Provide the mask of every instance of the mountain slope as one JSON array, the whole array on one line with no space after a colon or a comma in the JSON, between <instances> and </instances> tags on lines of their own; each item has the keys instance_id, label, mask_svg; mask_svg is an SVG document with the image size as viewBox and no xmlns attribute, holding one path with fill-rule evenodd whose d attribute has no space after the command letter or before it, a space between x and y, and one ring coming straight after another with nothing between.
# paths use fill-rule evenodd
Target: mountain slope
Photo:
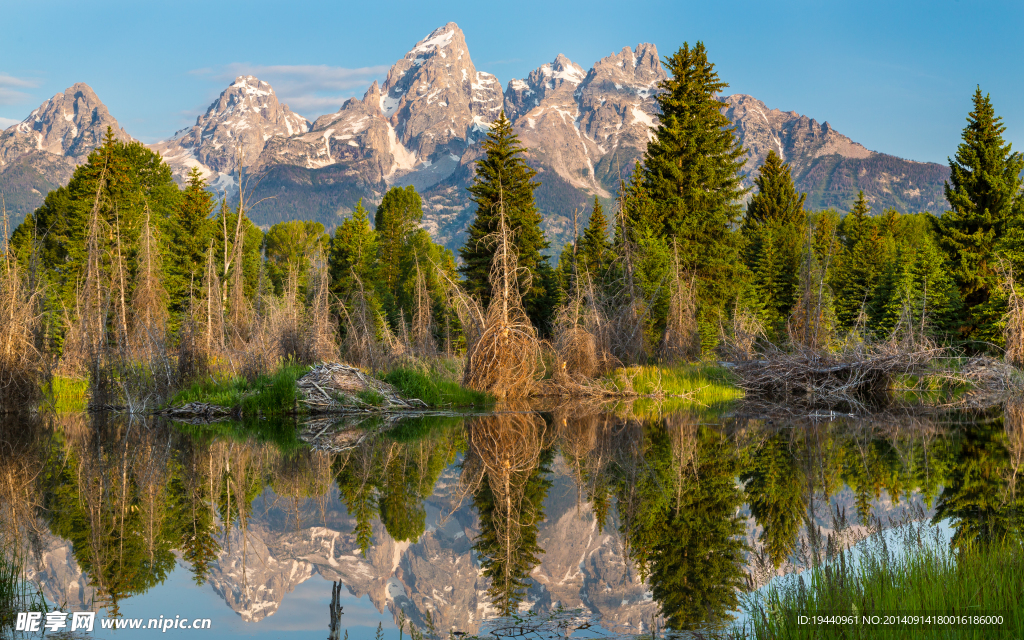
<instances>
[{"instance_id":1,"label":"mountain slope","mask_svg":"<svg viewBox=\"0 0 1024 640\"><path fill-rule=\"evenodd\" d=\"M762 164L769 150L773 150L789 163L798 189L808 193L808 207L813 210L833 207L845 212L850 209L858 191L862 189L876 213L891 207L903 212L928 211L939 215L947 207L942 186L949 175L948 167L932 163L914 162L869 150L834 130L827 122L820 124L806 116L769 108L762 102L748 95L733 95L725 98L727 115L734 124L748 154L744 168L748 175L747 183L751 184L757 168Z\"/></svg>"},{"instance_id":2,"label":"mountain slope","mask_svg":"<svg viewBox=\"0 0 1024 640\"><path fill-rule=\"evenodd\" d=\"M179 131L172 139L152 145L168 161L180 181L192 166L199 167L217 193L236 196L235 174L240 157L255 185L250 201L263 200L249 215L262 227L293 219L314 219L333 229L362 197L371 208L390 186L414 185L424 198L424 226L440 242L453 249L461 245L474 211L467 192L488 126L503 108L528 151L527 160L538 172L536 198L553 253L572 237L573 211L584 213L595 194L608 204L643 154L659 119L655 97L666 74L654 44L643 43L598 60L589 70L561 55L503 88L496 77L475 68L460 27L451 22L429 33L392 66L382 84L374 82L360 99L349 99L337 112L320 116L312 124L280 103L270 85L251 76L238 77L191 127ZM830 127L795 112L772 109L749 95L723 97L725 111L747 153L744 169L748 186L771 148L791 164L797 188L808 193L808 207L847 210L862 188L876 213L890 206L904 212L929 211L940 215L946 206L941 188L950 171L942 165L909 161L867 149ZM130 139L86 85L76 85L46 102L24 121L0 134L0 184L16 220L39 204L48 190L67 182L73 170L98 143L108 123L122 139Z\"/></svg>"},{"instance_id":3,"label":"mountain slope","mask_svg":"<svg viewBox=\"0 0 1024 640\"><path fill-rule=\"evenodd\" d=\"M112 130L115 138L124 141L133 140L120 126L92 89L84 83L76 83L63 92L55 95L43 103L24 120L0 132L0 192L4 193L12 230L29 213L41 205L47 192L69 181L75 168L86 161L90 152L101 144L108 127Z\"/></svg>"},{"instance_id":4,"label":"mountain slope","mask_svg":"<svg viewBox=\"0 0 1024 640\"><path fill-rule=\"evenodd\" d=\"M240 158L244 166L251 165L262 152L268 139L274 136L289 136L302 134L309 130L310 124L306 119L290 111L287 105L280 103L271 85L252 76L239 76L197 120L195 125L179 131L169 140L150 145L171 167L177 179L182 182L192 167L198 168L215 189L222 192L234 189L235 175Z\"/></svg>"}]
</instances>

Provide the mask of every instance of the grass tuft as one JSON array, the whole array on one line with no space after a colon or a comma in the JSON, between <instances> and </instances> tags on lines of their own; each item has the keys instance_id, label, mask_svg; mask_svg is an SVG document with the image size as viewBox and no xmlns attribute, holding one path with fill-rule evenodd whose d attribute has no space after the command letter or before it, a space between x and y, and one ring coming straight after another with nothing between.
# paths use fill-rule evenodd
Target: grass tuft
<instances>
[{"instance_id":1,"label":"grass tuft","mask_svg":"<svg viewBox=\"0 0 1024 640\"><path fill-rule=\"evenodd\" d=\"M88 379L82 379L59 376L54 376L43 390L44 406L51 408L55 413L75 413L87 411L89 398L88 397L89 383Z\"/></svg>"},{"instance_id":2,"label":"grass tuft","mask_svg":"<svg viewBox=\"0 0 1024 640\"><path fill-rule=\"evenodd\" d=\"M393 370L384 375L382 379L397 388L403 396L423 400L429 407L483 407L493 403L493 397L489 394L466 388L450 376L450 372L442 367L433 367L429 372L411 368L401 367Z\"/></svg>"},{"instance_id":3,"label":"grass tuft","mask_svg":"<svg viewBox=\"0 0 1024 640\"><path fill-rule=\"evenodd\" d=\"M12 632L15 625L17 612L26 611L45 611L49 608L40 590L24 578L22 558L13 549L0 547L0 637L5 631Z\"/></svg>"},{"instance_id":4,"label":"grass tuft","mask_svg":"<svg viewBox=\"0 0 1024 640\"><path fill-rule=\"evenodd\" d=\"M203 402L217 405L240 411L244 416L254 417L260 415L281 415L295 412L298 394L295 382L309 369L305 366L290 362L282 365L271 374L257 376L252 382L241 376L232 376L219 379L211 378L194 382L188 387L180 391L171 399L170 404L176 406L194 402Z\"/></svg>"},{"instance_id":5,"label":"grass tuft","mask_svg":"<svg viewBox=\"0 0 1024 640\"><path fill-rule=\"evenodd\" d=\"M890 546L876 534L858 554L848 552L800 576L788 576L749 596L745 607L750 617L744 630L735 634L741 638L751 631L756 638L795 639L830 637L821 626L801 624L801 616L852 616L858 624L842 626L846 638L955 638L1024 637L1024 551L1019 541L953 551L938 535L935 539L906 537L901 546ZM904 622L891 625L863 623L863 616L929 616L1002 615L1003 625L970 625L958 624L911 626Z\"/></svg>"},{"instance_id":6,"label":"grass tuft","mask_svg":"<svg viewBox=\"0 0 1024 640\"><path fill-rule=\"evenodd\" d=\"M643 365L617 369L604 378L604 382L612 389L618 391L632 391L641 396L688 396L689 403L709 406L722 405L742 398L744 394L736 385L734 377L727 369L713 364L697 363L667 366Z\"/></svg>"}]
</instances>

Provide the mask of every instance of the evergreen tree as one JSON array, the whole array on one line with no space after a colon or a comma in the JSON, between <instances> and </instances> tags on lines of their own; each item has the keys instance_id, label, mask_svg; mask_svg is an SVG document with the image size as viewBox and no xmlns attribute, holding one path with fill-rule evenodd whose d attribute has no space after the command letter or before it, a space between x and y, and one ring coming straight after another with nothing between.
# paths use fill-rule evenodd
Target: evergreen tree
<instances>
[{"instance_id":1,"label":"evergreen tree","mask_svg":"<svg viewBox=\"0 0 1024 640\"><path fill-rule=\"evenodd\" d=\"M759 190L749 201L742 231L744 238L743 260L751 274L751 284L759 304L761 320L767 327L770 337L777 339L781 337L787 319L796 301L801 252L806 225L806 216L803 210L806 195L797 192L793 183L789 167L771 150L754 181Z\"/></svg>"},{"instance_id":2,"label":"evergreen tree","mask_svg":"<svg viewBox=\"0 0 1024 640\"><path fill-rule=\"evenodd\" d=\"M959 292L951 275L948 262L938 247L935 228L937 222L929 213L910 216L899 216L899 226L895 234L895 250L883 269L868 309L870 325L876 336L883 338L889 335L902 320L911 324L909 329L916 333L920 332L929 337L941 339L951 335L959 327L961 307Z\"/></svg>"},{"instance_id":3,"label":"evergreen tree","mask_svg":"<svg viewBox=\"0 0 1024 640\"><path fill-rule=\"evenodd\" d=\"M657 203L652 199L639 170L633 172L629 182L620 183L618 222L615 229L614 253L621 257L611 274L611 280L623 289L609 292L622 298L640 303L638 309L643 318L645 351L648 355L652 354L665 329L671 295L670 281L672 262L672 252L661 232L661 224Z\"/></svg>"},{"instance_id":4,"label":"evergreen tree","mask_svg":"<svg viewBox=\"0 0 1024 640\"><path fill-rule=\"evenodd\" d=\"M393 187L386 193L381 203L377 208L375 218L375 229L378 241L379 277L381 292L391 306L395 305L399 295L401 263L407 251L411 236L418 227L423 215L421 198L413 186Z\"/></svg>"},{"instance_id":5,"label":"evergreen tree","mask_svg":"<svg viewBox=\"0 0 1024 640\"><path fill-rule=\"evenodd\" d=\"M592 210L587 226L582 237L577 243L581 266L587 270L593 280L597 280L603 277L614 256L608 230L608 224L601 204L597 196L595 196Z\"/></svg>"},{"instance_id":6,"label":"evergreen tree","mask_svg":"<svg viewBox=\"0 0 1024 640\"><path fill-rule=\"evenodd\" d=\"M692 439L693 449L689 460L680 459L666 421L644 428L643 460L636 461L637 470L622 469L623 475L619 480L618 510L627 554L637 565L641 578L646 579L671 629L692 629L704 624L724 621L738 605L738 588L742 583L745 545L740 537L744 528L736 512L742 501L742 493L736 482L738 460L732 442L719 432L700 425L692 435L675 434L676 438Z\"/></svg>"},{"instance_id":7,"label":"evergreen tree","mask_svg":"<svg viewBox=\"0 0 1024 640\"><path fill-rule=\"evenodd\" d=\"M543 276L546 260L541 254L549 245L540 227L541 217L534 200L534 191L540 183L532 181L537 172L528 166L523 156L526 151L513 131L511 123L502 111L497 120L493 122L487 138L482 144L485 156L477 162L475 181L469 188L471 199L477 206L476 217L469 227L467 241L459 251L464 263L460 269L468 292L479 297L485 306L490 300L489 274L493 249L483 239L498 229L499 203L503 206L508 226L513 231L519 266L532 274L530 289L522 291L523 304L532 322L541 329L547 325L551 314L549 293L546 289L548 283Z\"/></svg>"},{"instance_id":8,"label":"evergreen tree","mask_svg":"<svg viewBox=\"0 0 1024 640\"><path fill-rule=\"evenodd\" d=\"M336 229L331 244L329 264L332 293L345 303L357 289L356 278L360 279L366 291L372 291L376 269L377 242L376 233L370 224L367 213L360 198L351 217L347 219Z\"/></svg>"},{"instance_id":9,"label":"evergreen tree","mask_svg":"<svg viewBox=\"0 0 1024 640\"><path fill-rule=\"evenodd\" d=\"M950 258L952 268L966 311L961 331L962 338L1002 344L1002 337L998 326L1005 309L1005 302L999 294L999 279L996 254L999 242L1010 227L1020 225L1024 206L1021 173L1024 168L1024 156L1003 139L1005 127L995 113L988 95L983 95L978 86L973 98L974 109L969 114L955 158L949 161L951 172L950 179L945 185L945 196L951 207L941 218L942 244Z\"/></svg>"},{"instance_id":10,"label":"evergreen tree","mask_svg":"<svg viewBox=\"0 0 1024 640\"><path fill-rule=\"evenodd\" d=\"M841 245L836 267L832 274L832 284L836 295L835 304L836 317L841 330L849 330L854 326L872 300L874 290L883 271L885 260L885 239L883 230L874 218L870 217L870 208L861 190L853 209L842 221L838 228Z\"/></svg>"},{"instance_id":11,"label":"evergreen tree","mask_svg":"<svg viewBox=\"0 0 1024 640\"><path fill-rule=\"evenodd\" d=\"M171 244L166 254L167 258L168 290L173 311L184 311L193 287L197 288L202 279L206 251L213 228L210 218L215 208L215 202L206 182L199 170L194 167L190 170L179 205L175 210L169 224Z\"/></svg>"},{"instance_id":12,"label":"evergreen tree","mask_svg":"<svg viewBox=\"0 0 1024 640\"><path fill-rule=\"evenodd\" d=\"M267 274L277 294L281 294L291 271L295 272L299 282L305 286L305 279L310 263L310 259L319 250L327 251L330 239L322 223L308 220L292 220L273 225L265 234L265 261Z\"/></svg>"},{"instance_id":13,"label":"evergreen tree","mask_svg":"<svg viewBox=\"0 0 1024 640\"><path fill-rule=\"evenodd\" d=\"M1024 506L1024 499L1008 487L1007 478L1013 477L1004 433L1000 420L977 423L965 431L939 499L933 519L934 525L948 520L954 531L951 541L952 548L961 549L1000 543L1020 543L1024 533L1020 526L1020 514Z\"/></svg>"},{"instance_id":14,"label":"evergreen tree","mask_svg":"<svg viewBox=\"0 0 1024 640\"><path fill-rule=\"evenodd\" d=\"M167 225L179 205L180 193L169 168L159 155L137 142L125 143L116 140L109 127L102 145L91 152L85 164L77 167L68 184L48 194L42 205L19 226L25 230L17 234L16 250L21 253L27 244L38 243L39 259L46 278L57 294L56 308L74 309L76 296L85 268L87 253L86 240L92 211L96 210L102 231L100 249L104 254L104 266L109 270L111 257L107 251L119 240L123 265L135 265L139 237L147 206L151 217L166 238ZM125 275L125 283L134 283L135 273L130 268ZM130 298L130 289L124 294Z\"/></svg>"},{"instance_id":15,"label":"evergreen tree","mask_svg":"<svg viewBox=\"0 0 1024 640\"><path fill-rule=\"evenodd\" d=\"M662 92L656 98L662 116L644 155L643 178L651 198L657 205L664 233L676 239L683 270L696 275L702 338L704 342L714 341L718 326L717 317L723 307L738 291L737 264L738 239L735 229L741 210L741 201L746 192L740 183L744 151L737 140L731 123L723 112L723 104L717 97L728 85L721 81L708 59L704 44L699 42L692 49L686 44L664 62L672 76L660 85Z\"/></svg>"}]
</instances>

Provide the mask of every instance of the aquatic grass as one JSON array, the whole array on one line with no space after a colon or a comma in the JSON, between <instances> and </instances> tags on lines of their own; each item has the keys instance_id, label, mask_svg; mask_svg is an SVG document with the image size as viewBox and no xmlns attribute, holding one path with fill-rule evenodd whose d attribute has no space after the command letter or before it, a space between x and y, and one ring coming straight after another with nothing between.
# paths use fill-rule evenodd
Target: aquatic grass
<instances>
[{"instance_id":1,"label":"aquatic grass","mask_svg":"<svg viewBox=\"0 0 1024 640\"><path fill-rule=\"evenodd\" d=\"M60 376L53 376L43 390L43 405L57 413L77 413L85 411L88 407L89 395L88 397L89 380Z\"/></svg>"},{"instance_id":2,"label":"aquatic grass","mask_svg":"<svg viewBox=\"0 0 1024 640\"><path fill-rule=\"evenodd\" d=\"M957 638L1024 637L1024 551L1019 540L953 551L937 533L929 539L921 525L912 525L900 544L890 544L883 534L876 534L855 553L847 551L802 575L784 578L749 596L745 605L749 618L745 628L736 630L737 638L749 633L758 638L791 639L831 637L888 639L910 637ZM863 617L879 616L929 616L1004 616L1000 626L951 624L909 626L905 620L891 624L865 623ZM801 616L851 616L855 624L827 627L801 624Z\"/></svg>"},{"instance_id":3,"label":"aquatic grass","mask_svg":"<svg viewBox=\"0 0 1024 640\"><path fill-rule=\"evenodd\" d=\"M382 380L396 387L403 396L423 400L428 406L436 408L445 407L483 407L491 404L495 401L490 394L463 387L453 376L451 372L441 366L434 366L427 371L406 367L396 368L383 375Z\"/></svg>"},{"instance_id":4,"label":"aquatic grass","mask_svg":"<svg viewBox=\"0 0 1024 640\"><path fill-rule=\"evenodd\" d=\"M380 393L375 390L367 388L357 392L356 397L363 403L367 405L378 407L383 405L385 401L385 397Z\"/></svg>"},{"instance_id":5,"label":"aquatic grass","mask_svg":"<svg viewBox=\"0 0 1024 640\"><path fill-rule=\"evenodd\" d=\"M308 367L287 361L272 373L259 375L252 382L241 376L231 376L218 379L212 377L194 382L174 395L169 404L175 406L196 402L208 403L229 408L246 416L253 417L261 415L278 415L296 412L298 394L295 382L308 370Z\"/></svg>"},{"instance_id":6,"label":"aquatic grass","mask_svg":"<svg viewBox=\"0 0 1024 640\"><path fill-rule=\"evenodd\" d=\"M24 577L24 567L21 555L7 545L2 545L0 549L0 636L14 629L17 613L25 611L46 611L48 607L44 597L39 589Z\"/></svg>"}]
</instances>

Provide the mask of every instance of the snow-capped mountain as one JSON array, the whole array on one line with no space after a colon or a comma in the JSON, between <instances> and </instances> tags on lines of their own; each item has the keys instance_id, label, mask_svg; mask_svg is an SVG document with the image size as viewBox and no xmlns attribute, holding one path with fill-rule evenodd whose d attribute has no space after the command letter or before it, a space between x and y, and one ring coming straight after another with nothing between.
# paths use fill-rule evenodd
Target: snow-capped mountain
<instances>
[{"instance_id":1,"label":"snow-capped mountain","mask_svg":"<svg viewBox=\"0 0 1024 640\"><path fill-rule=\"evenodd\" d=\"M316 170L331 165L345 165L345 174L371 188L379 189L386 184L414 184L423 190L446 178L455 170L466 151L487 131L489 124L500 112L503 100L500 85L493 75L477 71L470 57L463 32L452 22L431 33L392 66L383 85L374 82L361 100L350 99L338 112L317 118L308 134L269 141L255 168L264 171L276 166L289 165Z\"/></svg>"},{"instance_id":2,"label":"snow-capped mountain","mask_svg":"<svg viewBox=\"0 0 1024 640\"><path fill-rule=\"evenodd\" d=\"M14 225L41 204L47 192L68 182L77 166L85 162L90 152L101 144L108 126L117 140L128 141L132 139L111 115L91 87L83 83L77 83L42 103L23 120L0 133L0 191L4 192L7 211Z\"/></svg>"},{"instance_id":3,"label":"snow-capped mountain","mask_svg":"<svg viewBox=\"0 0 1024 640\"><path fill-rule=\"evenodd\" d=\"M667 75L654 44L643 43L605 57L588 70L562 55L502 87L497 77L475 68L463 33L454 22L430 32L391 67L383 83L373 82L361 99L351 98L335 113L320 116L311 124L279 101L269 84L251 76L238 77L192 126L151 147L163 155L181 181L191 167L198 167L217 192L232 194L239 160L257 180L256 200L273 195L250 214L261 226L292 219L315 219L332 228L350 212L360 198L377 203L390 186L414 185L424 198L424 227L439 241L453 248L460 246L474 211L465 188L472 182L480 142L499 113L504 109L539 175L536 199L554 250L570 238L572 212L585 210L594 195L608 201L642 156L658 122L657 94ZM725 96L723 108L747 153L744 169L748 186L771 148L790 162L797 188L809 193L808 207L847 210L861 189L877 213L885 207L939 213L946 208L942 187L949 170L939 164L914 162L872 151L807 116L770 108L749 95ZM98 144L108 123L122 140L129 138L86 85L77 84L43 104L24 121L0 134L0 183L15 221L40 203L47 190L66 183L75 167Z\"/></svg>"},{"instance_id":4,"label":"snow-capped mountain","mask_svg":"<svg viewBox=\"0 0 1024 640\"><path fill-rule=\"evenodd\" d=\"M234 175L240 161L245 166L252 165L262 152L266 143L271 137L300 135L309 130L310 124L305 118L290 111L287 105L279 102L271 85L251 76L240 76L210 105L205 114L198 117L195 125L178 131L171 139L150 146L162 155L179 180L183 180L192 167L198 168L207 180L221 191L229 191L234 182Z\"/></svg>"},{"instance_id":5,"label":"snow-capped mountain","mask_svg":"<svg viewBox=\"0 0 1024 640\"><path fill-rule=\"evenodd\" d=\"M948 167L932 163L920 163L869 150L837 131L827 122L820 124L815 120L792 111L786 112L768 107L762 102L748 95L736 94L725 98L727 116L733 123L747 153L744 169L748 186L753 184L753 177L770 150L774 150L791 168L797 188L808 193L808 205L812 210L833 207L843 211L849 210L858 190L863 189L876 214L886 207L893 207L904 212L929 211L940 214L947 206L942 185L949 174Z\"/></svg>"}]
</instances>

